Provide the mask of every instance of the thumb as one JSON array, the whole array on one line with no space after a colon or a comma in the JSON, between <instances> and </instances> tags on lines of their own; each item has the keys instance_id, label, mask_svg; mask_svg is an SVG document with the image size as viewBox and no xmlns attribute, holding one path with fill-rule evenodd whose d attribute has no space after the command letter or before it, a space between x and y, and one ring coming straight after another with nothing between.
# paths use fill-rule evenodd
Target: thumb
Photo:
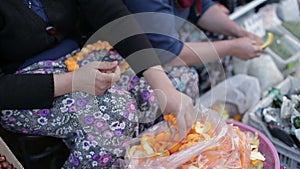
<instances>
[{"instance_id":1,"label":"thumb","mask_svg":"<svg viewBox=\"0 0 300 169\"><path fill-rule=\"evenodd\" d=\"M185 120L184 117L180 111L177 116L177 123L179 128L180 140L182 140L186 137L187 129L187 125Z\"/></svg>"},{"instance_id":2,"label":"thumb","mask_svg":"<svg viewBox=\"0 0 300 169\"><path fill-rule=\"evenodd\" d=\"M257 42L253 40L251 40L251 44L253 45L257 45Z\"/></svg>"},{"instance_id":3,"label":"thumb","mask_svg":"<svg viewBox=\"0 0 300 169\"><path fill-rule=\"evenodd\" d=\"M254 48L256 53L262 53L263 51L263 49L259 46L255 45Z\"/></svg>"}]
</instances>

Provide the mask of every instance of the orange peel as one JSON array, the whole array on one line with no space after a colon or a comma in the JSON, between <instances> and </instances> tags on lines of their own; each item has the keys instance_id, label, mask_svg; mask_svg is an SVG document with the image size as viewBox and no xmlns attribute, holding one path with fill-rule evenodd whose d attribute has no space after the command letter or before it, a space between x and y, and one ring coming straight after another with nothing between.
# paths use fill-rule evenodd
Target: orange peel
<instances>
[{"instance_id":1,"label":"orange peel","mask_svg":"<svg viewBox=\"0 0 300 169\"><path fill-rule=\"evenodd\" d=\"M70 57L69 58L64 61L66 62L64 62L67 67L68 71L70 71L71 72L76 70L79 69L79 66L77 62L82 60L90 53L94 51L106 49L104 50L111 50L113 47L106 41L98 41L92 44L87 45L87 46L82 48L80 52L77 52L74 56Z\"/></svg>"}]
</instances>

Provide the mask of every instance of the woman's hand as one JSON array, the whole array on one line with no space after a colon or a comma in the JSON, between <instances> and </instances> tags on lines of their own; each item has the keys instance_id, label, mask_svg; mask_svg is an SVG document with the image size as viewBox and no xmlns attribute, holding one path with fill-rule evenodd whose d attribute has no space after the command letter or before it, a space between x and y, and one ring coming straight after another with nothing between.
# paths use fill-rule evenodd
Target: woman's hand
<instances>
[{"instance_id":1,"label":"woman's hand","mask_svg":"<svg viewBox=\"0 0 300 169\"><path fill-rule=\"evenodd\" d=\"M55 96L59 96L68 93L78 91L82 91L94 95L101 95L116 82L120 79L120 71L117 61L113 62L92 62L85 65L76 71L64 74L54 75Z\"/></svg>"},{"instance_id":2,"label":"woman's hand","mask_svg":"<svg viewBox=\"0 0 300 169\"><path fill-rule=\"evenodd\" d=\"M160 106L161 109L164 114L175 114L177 118L177 123L178 125L181 138L185 138L187 131L189 131L190 130L196 118L196 114L194 111L193 102L191 98L184 94L176 90L170 80L166 75L162 68L160 66L156 66L151 68L144 72L144 76L148 82L154 90L155 93L159 102Z\"/></svg>"},{"instance_id":3,"label":"woman's hand","mask_svg":"<svg viewBox=\"0 0 300 169\"><path fill-rule=\"evenodd\" d=\"M259 46L263 44L264 43L263 39L256 35L252 33L248 32L246 32L244 37L247 37L252 40L255 41L256 45L260 45Z\"/></svg>"},{"instance_id":4,"label":"woman's hand","mask_svg":"<svg viewBox=\"0 0 300 169\"><path fill-rule=\"evenodd\" d=\"M163 114L173 114L177 117L177 121L180 137L181 138L185 138L187 132L190 130L196 119L196 112L194 112L194 108L192 99L188 96L178 91L174 88L173 87L169 87L161 90L158 89L154 90L159 102L163 112Z\"/></svg>"},{"instance_id":5,"label":"woman's hand","mask_svg":"<svg viewBox=\"0 0 300 169\"><path fill-rule=\"evenodd\" d=\"M251 59L260 56L260 55L263 51L260 46L260 45L255 42L257 41L254 41L248 38L238 38L231 41L232 44L231 55L244 60Z\"/></svg>"}]
</instances>

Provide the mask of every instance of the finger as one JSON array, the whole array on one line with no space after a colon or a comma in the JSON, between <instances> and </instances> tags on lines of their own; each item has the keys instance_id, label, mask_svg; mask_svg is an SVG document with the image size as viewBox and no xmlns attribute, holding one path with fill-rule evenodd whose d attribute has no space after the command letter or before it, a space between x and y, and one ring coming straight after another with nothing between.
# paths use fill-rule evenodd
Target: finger
<instances>
[{"instance_id":1,"label":"finger","mask_svg":"<svg viewBox=\"0 0 300 169\"><path fill-rule=\"evenodd\" d=\"M256 41L252 40L251 43L252 45L256 45L258 43Z\"/></svg>"},{"instance_id":2,"label":"finger","mask_svg":"<svg viewBox=\"0 0 300 169\"><path fill-rule=\"evenodd\" d=\"M118 67L118 62L116 61L112 61L114 62L98 62L97 68L100 70L112 70L116 68L117 65Z\"/></svg>"},{"instance_id":3,"label":"finger","mask_svg":"<svg viewBox=\"0 0 300 169\"><path fill-rule=\"evenodd\" d=\"M189 111L188 110L186 114L185 112L185 121L187 129L186 128L187 132L191 130L192 126L196 121L196 113L192 107Z\"/></svg>"},{"instance_id":4,"label":"finger","mask_svg":"<svg viewBox=\"0 0 300 169\"><path fill-rule=\"evenodd\" d=\"M98 66L100 62L94 61L89 63L88 63L84 66L88 66L95 69L98 69Z\"/></svg>"},{"instance_id":5,"label":"finger","mask_svg":"<svg viewBox=\"0 0 300 169\"><path fill-rule=\"evenodd\" d=\"M104 83L100 85L97 85L96 87L97 91L101 92L99 93L104 93L104 91L105 91L111 87L110 84L106 84Z\"/></svg>"},{"instance_id":6,"label":"finger","mask_svg":"<svg viewBox=\"0 0 300 169\"><path fill-rule=\"evenodd\" d=\"M157 99L158 100L161 111L165 113L163 114L175 113L173 112L167 112L165 111L167 106L167 97L163 90L158 89L154 89L154 92Z\"/></svg>"},{"instance_id":7,"label":"finger","mask_svg":"<svg viewBox=\"0 0 300 169\"><path fill-rule=\"evenodd\" d=\"M196 110L195 109L194 105L192 100L190 99L188 104L190 105L186 107L189 107L186 110L187 113L185 114L186 118L185 117L187 126L187 131L191 131L189 130L191 129L193 124L197 121L197 117L198 111Z\"/></svg>"},{"instance_id":8,"label":"finger","mask_svg":"<svg viewBox=\"0 0 300 169\"><path fill-rule=\"evenodd\" d=\"M254 52L249 58L250 59L252 59L260 56L262 54L258 52Z\"/></svg>"},{"instance_id":9,"label":"finger","mask_svg":"<svg viewBox=\"0 0 300 169\"><path fill-rule=\"evenodd\" d=\"M257 36L256 35L256 39L255 39L257 43L258 46L259 44L259 46L263 44L264 43L263 39Z\"/></svg>"},{"instance_id":10,"label":"finger","mask_svg":"<svg viewBox=\"0 0 300 169\"><path fill-rule=\"evenodd\" d=\"M98 71L97 76L96 78L97 82L104 83L111 83L113 81L114 75L113 73L105 73L99 72Z\"/></svg>"},{"instance_id":11,"label":"finger","mask_svg":"<svg viewBox=\"0 0 300 169\"><path fill-rule=\"evenodd\" d=\"M99 70L103 73L112 73L116 70L112 69L108 69L104 70L104 69Z\"/></svg>"},{"instance_id":12,"label":"finger","mask_svg":"<svg viewBox=\"0 0 300 169\"><path fill-rule=\"evenodd\" d=\"M111 83L114 83L120 80L120 70L118 66L118 70L117 70L113 73L111 73L112 79Z\"/></svg>"},{"instance_id":13,"label":"finger","mask_svg":"<svg viewBox=\"0 0 300 169\"><path fill-rule=\"evenodd\" d=\"M184 117L182 112L179 112L177 115L177 123L179 128L180 140L183 140L186 136L187 131L186 126L186 122L185 117Z\"/></svg>"},{"instance_id":14,"label":"finger","mask_svg":"<svg viewBox=\"0 0 300 169\"><path fill-rule=\"evenodd\" d=\"M261 53L259 51L257 54L256 52L256 57L260 57L261 55Z\"/></svg>"},{"instance_id":15,"label":"finger","mask_svg":"<svg viewBox=\"0 0 300 169\"><path fill-rule=\"evenodd\" d=\"M263 49L259 46L255 45L254 48L255 52L258 53L262 53L263 51Z\"/></svg>"},{"instance_id":16,"label":"finger","mask_svg":"<svg viewBox=\"0 0 300 169\"><path fill-rule=\"evenodd\" d=\"M120 68L121 67L117 66L114 72L114 74L117 75L115 76L119 78L114 79L113 83L114 82L116 82L120 80L121 72Z\"/></svg>"},{"instance_id":17,"label":"finger","mask_svg":"<svg viewBox=\"0 0 300 169\"><path fill-rule=\"evenodd\" d=\"M117 81L118 78L119 80L119 76L118 76L114 73L103 73L99 71L97 74L97 77L96 78L98 82L103 83L111 83Z\"/></svg>"}]
</instances>

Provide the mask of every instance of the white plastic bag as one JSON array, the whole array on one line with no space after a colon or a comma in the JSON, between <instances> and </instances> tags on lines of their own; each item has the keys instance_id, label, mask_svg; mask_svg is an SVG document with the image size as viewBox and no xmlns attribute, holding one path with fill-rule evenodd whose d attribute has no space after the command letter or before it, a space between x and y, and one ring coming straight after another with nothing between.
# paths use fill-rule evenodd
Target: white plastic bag
<instances>
[{"instance_id":1,"label":"white plastic bag","mask_svg":"<svg viewBox=\"0 0 300 169\"><path fill-rule=\"evenodd\" d=\"M268 90L269 88L274 86L276 85L284 79L283 75L282 74L279 70L270 55L263 54L259 57L251 60L251 64L249 64L248 71L248 75L256 77L259 81L262 91Z\"/></svg>"},{"instance_id":2,"label":"white plastic bag","mask_svg":"<svg viewBox=\"0 0 300 169\"><path fill-rule=\"evenodd\" d=\"M265 6L261 8L260 9L258 13L261 17L263 22L263 25L266 30L270 30L274 27L278 26L282 24L282 22L278 17L277 12L278 4L273 3Z\"/></svg>"},{"instance_id":3,"label":"white plastic bag","mask_svg":"<svg viewBox=\"0 0 300 169\"><path fill-rule=\"evenodd\" d=\"M278 6L278 10L277 13L280 18L284 21L300 21L299 16L300 16L299 7L297 0L281 0Z\"/></svg>"},{"instance_id":4,"label":"white plastic bag","mask_svg":"<svg viewBox=\"0 0 300 169\"><path fill-rule=\"evenodd\" d=\"M208 92L203 95L200 99L202 104L206 107L210 107L217 103L217 102L230 103L236 105L238 109L238 112L242 114L244 113L249 109L256 105L260 98L261 94L259 83L257 79L253 77L245 75L236 75L224 81L213 88Z\"/></svg>"},{"instance_id":5,"label":"white plastic bag","mask_svg":"<svg viewBox=\"0 0 300 169\"><path fill-rule=\"evenodd\" d=\"M269 54L261 54L261 56L260 57L245 61L235 58L234 58L233 62L234 72L237 74L245 74L256 77L258 79L260 86L262 92L268 90L269 88L274 86L283 80L284 78L282 74Z\"/></svg>"}]
</instances>

